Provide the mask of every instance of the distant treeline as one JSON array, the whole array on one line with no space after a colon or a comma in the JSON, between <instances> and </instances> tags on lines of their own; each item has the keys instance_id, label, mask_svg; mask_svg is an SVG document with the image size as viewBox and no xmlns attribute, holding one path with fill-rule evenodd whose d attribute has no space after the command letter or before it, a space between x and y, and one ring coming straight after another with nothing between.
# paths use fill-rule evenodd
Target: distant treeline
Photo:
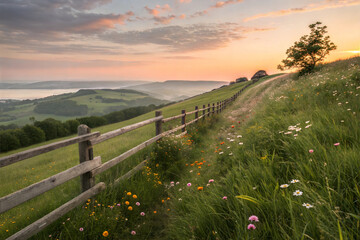
<instances>
[{"instance_id":1,"label":"distant treeline","mask_svg":"<svg viewBox=\"0 0 360 240\"><path fill-rule=\"evenodd\" d=\"M130 119L143 114L165 106L170 104L156 106L152 104L153 105L146 106L134 107L110 113L103 116L91 116L68 120L63 122L50 118L40 121L34 121L33 125L28 124L20 128L14 124L12 124L5 126L0 126L0 152L4 152L17 149L23 147L53 139L70 135L77 133L77 127L81 124L85 124L91 128L97 127Z\"/></svg>"}]
</instances>

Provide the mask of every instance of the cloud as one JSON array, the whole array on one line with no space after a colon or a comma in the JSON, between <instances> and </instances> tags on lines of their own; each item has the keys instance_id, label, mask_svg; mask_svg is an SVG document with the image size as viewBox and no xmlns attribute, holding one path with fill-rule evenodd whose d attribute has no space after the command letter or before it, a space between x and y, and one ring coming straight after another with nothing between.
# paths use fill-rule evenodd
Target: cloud
<instances>
[{"instance_id":1,"label":"cloud","mask_svg":"<svg viewBox=\"0 0 360 240\"><path fill-rule=\"evenodd\" d=\"M153 18L157 23L162 24L168 24L177 17L174 15L170 15L166 17L162 17L156 16Z\"/></svg>"},{"instance_id":2,"label":"cloud","mask_svg":"<svg viewBox=\"0 0 360 240\"><path fill-rule=\"evenodd\" d=\"M137 46L135 45L152 44L158 46L162 51L181 52L187 52L203 50L208 50L221 48L226 46L233 41L244 38L246 33L253 31L260 31L271 30L273 29L259 28L260 29L242 27L235 23L224 23L220 24L199 24L184 26L167 26L149 29L141 31L131 31L119 33L118 32L106 33L102 34L100 37L104 40L124 45Z\"/></svg>"},{"instance_id":3,"label":"cloud","mask_svg":"<svg viewBox=\"0 0 360 240\"><path fill-rule=\"evenodd\" d=\"M311 4L301 8L293 8L280 10L266 13L258 14L244 19L243 21L245 22L254 20L262 18L275 17L289 15L297 13L308 12L324 10L324 9L339 8L349 6L358 5L360 4L360 0L326 0L318 4Z\"/></svg>"},{"instance_id":4,"label":"cloud","mask_svg":"<svg viewBox=\"0 0 360 240\"><path fill-rule=\"evenodd\" d=\"M239 3L243 1L244 0L228 0L224 1L219 1L214 5L210 8L220 8L226 6L224 5Z\"/></svg>"},{"instance_id":5,"label":"cloud","mask_svg":"<svg viewBox=\"0 0 360 240\"><path fill-rule=\"evenodd\" d=\"M54 0L50 1L42 0L34 0L32 1L20 0L18 1L8 1L4 3L0 3L0 30L4 32L13 33L26 33L30 36L37 36L33 33L42 34L46 34L50 37L51 35L70 34L94 34L102 32L114 27L118 24L123 24L133 16L134 12L129 12L122 14L108 14L94 13L85 11L107 3L111 0L79 0L75 1L65 0Z\"/></svg>"},{"instance_id":6,"label":"cloud","mask_svg":"<svg viewBox=\"0 0 360 240\"><path fill-rule=\"evenodd\" d=\"M167 4L163 5L165 6L156 5L154 9L150 8L147 6L144 7L148 13L156 17L157 16L162 12L168 12L172 11L171 7Z\"/></svg>"},{"instance_id":7,"label":"cloud","mask_svg":"<svg viewBox=\"0 0 360 240\"><path fill-rule=\"evenodd\" d=\"M192 2L192 0L179 0L180 3L188 3Z\"/></svg>"}]
</instances>

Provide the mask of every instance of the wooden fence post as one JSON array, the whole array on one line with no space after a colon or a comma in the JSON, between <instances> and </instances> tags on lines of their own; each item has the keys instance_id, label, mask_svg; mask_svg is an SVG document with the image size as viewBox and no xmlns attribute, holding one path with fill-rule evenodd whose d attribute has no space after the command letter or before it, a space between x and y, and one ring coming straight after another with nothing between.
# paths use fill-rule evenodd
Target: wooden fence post
<instances>
[{"instance_id":1,"label":"wooden fence post","mask_svg":"<svg viewBox=\"0 0 360 240\"><path fill-rule=\"evenodd\" d=\"M181 110L181 114L184 114L184 117L183 115L181 119L181 123L183 126L186 122L186 110ZM182 128L182 132L185 132L186 130L186 126L185 126Z\"/></svg>"},{"instance_id":2,"label":"wooden fence post","mask_svg":"<svg viewBox=\"0 0 360 240\"><path fill-rule=\"evenodd\" d=\"M207 114L209 118L210 114L211 108L210 102L208 105L208 114Z\"/></svg>"},{"instance_id":3,"label":"wooden fence post","mask_svg":"<svg viewBox=\"0 0 360 240\"><path fill-rule=\"evenodd\" d=\"M206 112L205 107L207 106L203 105L203 112L202 116L203 114L203 119L205 119Z\"/></svg>"},{"instance_id":4,"label":"wooden fence post","mask_svg":"<svg viewBox=\"0 0 360 240\"><path fill-rule=\"evenodd\" d=\"M195 115L195 119L199 118L198 117L198 106L195 106L195 112L196 110ZM196 121L197 123L197 120Z\"/></svg>"},{"instance_id":5,"label":"wooden fence post","mask_svg":"<svg viewBox=\"0 0 360 240\"><path fill-rule=\"evenodd\" d=\"M93 154L93 148L90 141L82 141L84 142L79 142L78 146L79 150L79 159L80 163L92 160L94 159ZM93 187L95 184L95 177L92 177L91 172L88 172L81 175L81 180L80 178L82 192L84 192L89 189ZM78 134L79 136L87 134L91 132L91 129L87 126L83 124L82 124L78 126Z\"/></svg>"},{"instance_id":6,"label":"wooden fence post","mask_svg":"<svg viewBox=\"0 0 360 240\"><path fill-rule=\"evenodd\" d=\"M217 102L216 107L216 112L218 115L219 111L219 102Z\"/></svg>"},{"instance_id":7,"label":"wooden fence post","mask_svg":"<svg viewBox=\"0 0 360 240\"><path fill-rule=\"evenodd\" d=\"M212 106L212 114L215 114L215 103L213 103Z\"/></svg>"},{"instance_id":8,"label":"wooden fence post","mask_svg":"<svg viewBox=\"0 0 360 240\"><path fill-rule=\"evenodd\" d=\"M155 125L156 135L160 135L162 132L162 119L157 121L156 120ZM158 117L162 115L162 111L156 111L155 113L155 117Z\"/></svg>"}]
</instances>

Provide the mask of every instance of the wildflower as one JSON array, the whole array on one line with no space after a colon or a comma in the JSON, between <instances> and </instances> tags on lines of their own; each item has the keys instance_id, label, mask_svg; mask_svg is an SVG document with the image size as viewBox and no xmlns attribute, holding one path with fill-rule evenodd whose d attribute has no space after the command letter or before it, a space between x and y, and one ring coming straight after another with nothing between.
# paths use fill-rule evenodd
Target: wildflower
<instances>
[{"instance_id":1,"label":"wildflower","mask_svg":"<svg viewBox=\"0 0 360 240\"><path fill-rule=\"evenodd\" d=\"M129 205L129 201L125 201L125 204L128 205Z\"/></svg>"},{"instance_id":2,"label":"wildflower","mask_svg":"<svg viewBox=\"0 0 360 240\"><path fill-rule=\"evenodd\" d=\"M252 221L259 222L258 217L254 215L253 215L249 217L249 221Z\"/></svg>"},{"instance_id":3,"label":"wildflower","mask_svg":"<svg viewBox=\"0 0 360 240\"><path fill-rule=\"evenodd\" d=\"M223 154L225 152L219 152L219 155Z\"/></svg>"},{"instance_id":4,"label":"wildflower","mask_svg":"<svg viewBox=\"0 0 360 240\"><path fill-rule=\"evenodd\" d=\"M176 185L180 184L180 182L176 182Z\"/></svg>"},{"instance_id":5,"label":"wildflower","mask_svg":"<svg viewBox=\"0 0 360 240\"><path fill-rule=\"evenodd\" d=\"M304 193L299 190L295 190L297 191L293 192L293 195L296 196L300 196Z\"/></svg>"},{"instance_id":6,"label":"wildflower","mask_svg":"<svg viewBox=\"0 0 360 240\"><path fill-rule=\"evenodd\" d=\"M136 202L136 205L139 206L140 206L140 202Z\"/></svg>"},{"instance_id":7,"label":"wildflower","mask_svg":"<svg viewBox=\"0 0 360 240\"><path fill-rule=\"evenodd\" d=\"M242 136L243 135L238 135L237 138L241 138Z\"/></svg>"},{"instance_id":8,"label":"wildflower","mask_svg":"<svg viewBox=\"0 0 360 240\"><path fill-rule=\"evenodd\" d=\"M229 153L229 156L232 156L233 154L234 153Z\"/></svg>"},{"instance_id":9,"label":"wildflower","mask_svg":"<svg viewBox=\"0 0 360 240\"><path fill-rule=\"evenodd\" d=\"M234 125L232 125L231 128L234 128Z\"/></svg>"},{"instance_id":10,"label":"wildflower","mask_svg":"<svg viewBox=\"0 0 360 240\"><path fill-rule=\"evenodd\" d=\"M129 196L132 195L131 192L127 192L128 197Z\"/></svg>"},{"instance_id":11,"label":"wildflower","mask_svg":"<svg viewBox=\"0 0 360 240\"><path fill-rule=\"evenodd\" d=\"M84 231L84 228L80 227L82 228L79 228L80 233L81 232Z\"/></svg>"},{"instance_id":12,"label":"wildflower","mask_svg":"<svg viewBox=\"0 0 360 240\"><path fill-rule=\"evenodd\" d=\"M305 123L307 124L311 121L307 121Z\"/></svg>"},{"instance_id":13,"label":"wildflower","mask_svg":"<svg viewBox=\"0 0 360 240\"><path fill-rule=\"evenodd\" d=\"M117 206L120 206L122 204L118 203Z\"/></svg>"},{"instance_id":14,"label":"wildflower","mask_svg":"<svg viewBox=\"0 0 360 240\"><path fill-rule=\"evenodd\" d=\"M136 199L137 197L137 195L133 195L133 198Z\"/></svg>"},{"instance_id":15,"label":"wildflower","mask_svg":"<svg viewBox=\"0 0 360 240\"><path fill-rule=\"evenodd\" d=\"M339 141L338 143L335 143L334 146L339 146L340 145Z\"/></svg>"},{"instance_id":16,"label":"wildflower","mask_svg":"<svg viewBox=\"0 0 360 240\"><path fill-rule=\"evenodd\" d=\"M294 179L290 181L292 182L290 183L295 183L300 182L300 180Z\"/></svg>"},{"instance_id":17,"label":"wildflower","mask_svg":"<svg viewBox=\"0 0 360 240\"><path fill-rule=\"evenodd\" d=\"M134 210L133 209L132 206L129 206L128 209L130 211Z\"/></svg>"},{"instance_id":18,"label":"wildflower","mask_svg":"<svg viewBox=\"0 0 360 240\"><path fill-rule=\"evenodd\" d=\"M198 187L199 192L200 191L203 190L203 187Z\"/></svg>"},{"instance_id":19,"label":"wildflower","mask_svg":"<svg viewBox=\"0 0 360 240\"><path fill-rule=\"evenodd\" d=\"M310 148L309 153L313 153L314 151L315 150L311 149Z\"/></svg>"},{"instance_id":20,"label":"wildflower","mask_svg":"<svg viewBox=\"0 0 360 240\"><path fill-rule=\"evenodd\" d=\"M136 235L136 231L132 230L134 231L131 231L132 236L133 235Z\"/></svg>"},{"instance_id":21,"label":"wildflower","mask_svg":"<svg viewBox=\"0 0 360 240\"><path fill-rule=\"evenodd\" d=\"M227 196L223 196L222 200L223 198L223 200L227 200Z\"/></svg>"},{"instance_id":22,"label":"wildflower","mask_svg":"<svg viewBox=\"0 0 360 240\"><path fill-rule=\"evenodd\" d=\"M308 203L303 203L302 206L307 207L305 208L309 208L308 209L313 207L314 206Z\"/></svg>"},{"instance_id":23,"label":"wildflower","mask_svg":"<svg viewBox=\"0 0 360 240\"><path fill-rule=\"evenodd\" d=\"M240 142L239 145L243 145L243 142Z\"/></svg>"},{"instance_id":24,"label":"wildflower","mask_svg":"<svg viewBox=\"0 0 360 240\"><path fill-rule=\"evenodd\" d=\"M279 186L281 187L279 188L285 188L289 187L289 184L283 184Z\"/></svg>"},{"instance_id":25,"label":"wildflower","mask_svg":"<svg viewBox=\"0 0 360 240\"><path fill-rule=\"evenodd\" d=\"M256 229L256 226L253 224L249 224L247 227L248 230L252 229L252 230Z\"/></svg>"},{"instance_id":26,"label":"wildflower","mask_svg":"<svg viewBox=\"0 0 360 240\"><path fill-rule=\"evenodd\" d=\"M189 188L192 184L191 183L187 183L187 185Z\"/></svg>"},{"instance_id":27,"label":"wildflower","mask_svg":"<svg viewBox=\"0 0 360 240\"><path fill-rule=\"evenodd\" d=\"M143 212L140 213L141 216L145 216L145 213Z\"/></svg>"},{"instance_id":28,"label":"wildflower","mask_svg":"<svg viewBox=\"0 0 360 240\"><path fill-rule=\"evenodd\" d=\"M158 213L156 212L158 211L153 211L154 214Z\"/></svg>"},{"instance_id":29,"label":"wildflower","mask_svg":"<svg viewBox=\"0 0 360 240\"><path fill-rule=\"evenodd\" d=\"M104 231L102 235L105 237L107 237L109 235L108 231Z\"/></svg>"},{"instance_id":30,"label":"wildflower","mask_svg":"<svg viewBox=\"0 0 360 240\"><path fill-rule=\"evenodd\" d=\"M209 182L210 183L214 182L214 179L210 179Z\"/></svg>"},{"instance_id":31,"label":"wildflower","mask_svg":"<svg viewBox=\"0 0 360 240\"><path fill-rule=\"evenodd\" d=\"M174 186L174 181L172 181L171 183L170 181L170 186Z\"/></svg>"}]
</instances>

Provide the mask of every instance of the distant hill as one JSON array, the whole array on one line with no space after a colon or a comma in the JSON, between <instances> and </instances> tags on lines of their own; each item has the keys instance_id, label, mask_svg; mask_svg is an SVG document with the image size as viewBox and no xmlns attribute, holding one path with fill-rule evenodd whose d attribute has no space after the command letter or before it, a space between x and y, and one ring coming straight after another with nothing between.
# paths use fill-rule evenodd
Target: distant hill
<instances>
[{"instance_id":1,"label":"distant hill","mask_svg":"<svg viewBox=\"0 0 360 240\"><path fill-rule=\"evenodd\" d=\"M53 96L39 99L18 101L8 100L0 103L0 124L5 125L13 123L20 125L24 125L30 122L29 118L34 116L36 120L42 120L50 117L59 120L65 120L77 117L92 116L98 116L132 107L154 105L159 105L169 103L167 100L162 100L152 97L145 93L130 89L83 89L74 93L70 93Z\"/></svg>"},{"instance_id":2,"label":"distant hill","mask_svg":"<svg viewBox=\"0 0 360 240\"><path fill-rule=\"evenodd\" d=\"M146 93L152 96L160 99L164 99L172 101L176 101L185 99L202 93L210 91L215 88L218 88L223 85L229 83L222 81L198 81L176 80L169 80L164 82L155 82L126 87L126 89L132 89Z\"/></svg>"},{"instance_id":3,"label":"distant hill","mask_svg":"<svg viewBox=\"0 0 360 240\"><path fill-rule=\"evenodd\" d=\"M41 81L43 82L25 83L5 83L7 82L1 83L0 81L0 89L71 89L78 88L82 89L97 88L118 88L147 83L146 81Z\"/></svg>"}]
</instances>

